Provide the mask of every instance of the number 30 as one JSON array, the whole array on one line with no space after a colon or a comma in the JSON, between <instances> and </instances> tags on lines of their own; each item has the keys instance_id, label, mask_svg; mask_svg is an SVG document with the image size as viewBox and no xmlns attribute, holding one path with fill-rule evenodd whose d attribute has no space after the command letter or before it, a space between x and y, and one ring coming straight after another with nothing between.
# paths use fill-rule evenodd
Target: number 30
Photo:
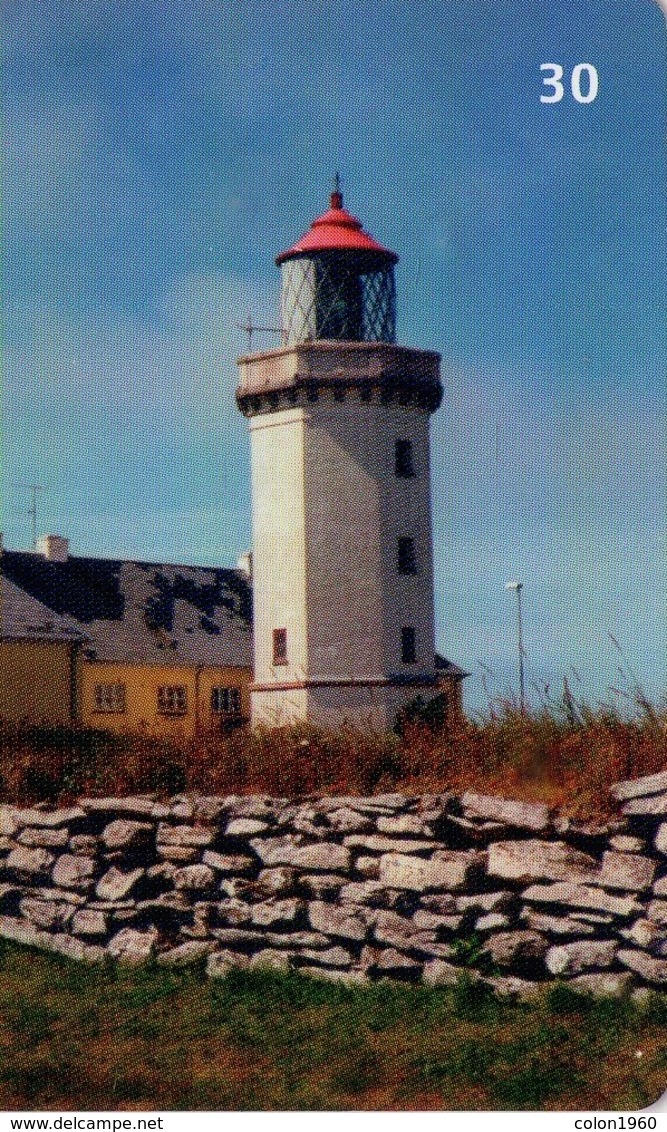
<instances>
[{"instance_id":1,"label":"number 30","mask_svg":"<svg viewBox=\"0 0 667 1132\"><path fill-rule=\"evenodd\" d=\"M596 69L591 63L579 63L573 69L570 84L573 98L580 104L588 104L593 102L598 94L599 84L599 77ZM541 103L551 104L559 102L563 99L565 91L562 81L564 73L563 67L559 64L553 63L544 63L539 66L542 72L548 71L552 73L543 77L543 85L553 88L553 93L540 95ZM582 75L586 72L588 83L588 90L586 94L582 90Z\"/></svg>"}]
</instances>

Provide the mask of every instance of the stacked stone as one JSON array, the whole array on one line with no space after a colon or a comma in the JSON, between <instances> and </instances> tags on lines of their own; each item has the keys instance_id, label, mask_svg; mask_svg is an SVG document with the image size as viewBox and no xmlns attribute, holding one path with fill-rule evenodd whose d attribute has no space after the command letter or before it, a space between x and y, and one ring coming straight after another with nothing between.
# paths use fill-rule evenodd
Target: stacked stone
<instances>
[{"instance_id":1,"label":"stacked stone","mask_svg":"<svg viewBox=\"0 0 667 1132\"><path fill-rule=\"evenodd\" d=\"M622 806L623 818L596 827L549 814L547 807L476 794L315 798L300 802L266 797L176 797L164 803L151 796L84 799L70 808L0 806L0 935L92 963L108 957L134 964L153 957L159 964L180 965L206 956L209 975L224 975L232 968L266 966L353 982L386 977L453 985L462 975L489 983L498 993L531 996L548 980L566 979L579 988L613 995L667 983L667 773L618 784L612 791Z\"/></svg>"}]
</instances>

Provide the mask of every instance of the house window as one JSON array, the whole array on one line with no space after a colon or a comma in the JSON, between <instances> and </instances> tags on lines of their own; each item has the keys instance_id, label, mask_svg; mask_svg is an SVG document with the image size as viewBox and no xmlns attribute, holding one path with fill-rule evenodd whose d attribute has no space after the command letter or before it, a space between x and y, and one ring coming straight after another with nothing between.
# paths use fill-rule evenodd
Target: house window
<instances>
[{"instance_id":1,"label":"house window","mask_svg":"<svg viewBox=\"0 0 667 1132\"><path fill-rule=\"evenodd\" d=\"M399 574L417 574L417 567L414 540L409 537L402 537L398 539L398 548L397 565Z\"/></svg>"},{"instance_id":2,"label":"house window","mask_svg":"<svg viewBox=\"0 0 667 1132\"><path fill-rule=\"evenodd\" d=\"M395 443L395 475L400 478L412 478L416 475L413 457L413 449L412 442L407 439L397 439Z\"/></svg>"},{"instance_id":3,"label":"house window","mask_svg":"<svg viewBox=\"0 0 667 1132\"><path fill-rule=\"evenodd\" d=\"M273 629L273 665L285 665L288 663L287 652L287 632L286 628Z\"/></svg>"},{"instance_id":4,"label":"house window","mask_svg":"<svg viewBox=\"0 0 667 1132\"><path fill-rule=\"evenodd\" d=\"M241 693L239 688L235 687L218 686L211 689L211 709L214 714L225 715L239 715L241 712Z\"/></svg>"},{"instance_id":5,"label":"house window","mask_svg":"<svg viewBox=\"0 0 667 1132\"><path fill-rule=\"evenodd\" d=\"M401 657L402 663L409 664L416 663L417 658L416 653L416 632L414 627L403 627L401 630Z\"/></svg>"},{"instance_id":6,"label":"house window","mask_svg":"<svg viewBox=\"0 0 667 1132\"><path fill-rule=\"evenodd\" d=\"M158 686L158 713L165 715L182 715L187 713L187 690L185 686Z\"/></svg>"},{"instance_id":7,"label":"house window","mask_svg":"<svg viewBox=\"0 0 667 1132\"><path fill-rule=\"evenodd\" d=\"M95 685L95 711L106 713L124 713L126 710L126 685L122 683L102 683Z\"/></svg>"}]
</instances>

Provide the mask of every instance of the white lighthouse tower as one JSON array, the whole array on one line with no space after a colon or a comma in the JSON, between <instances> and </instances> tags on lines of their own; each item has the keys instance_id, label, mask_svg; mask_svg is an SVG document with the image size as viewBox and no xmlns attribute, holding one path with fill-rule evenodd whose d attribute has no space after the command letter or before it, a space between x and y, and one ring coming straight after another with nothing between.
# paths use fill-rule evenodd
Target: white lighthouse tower
<instances>
[{"instance_id":1,"label":"white lighthouse tower","mask_svg":"<svg viewBox=\"0 0 667 1132\"><path fill-rule=\"evenodd\" d=\"M329 727L348 722L391 729L398 709L419 694L428 699L436 693L432 543L430 503L429 418L442 399L438 354L395 345L395 253L380 245L345 208L337 188L329 208L293 246L276 258L282 272L283 347L241 357L237 403L250 421L253 513L253 568L255 669L252 690L252 723L275 724L306 720Z\"/></svg>"}]
</instances>

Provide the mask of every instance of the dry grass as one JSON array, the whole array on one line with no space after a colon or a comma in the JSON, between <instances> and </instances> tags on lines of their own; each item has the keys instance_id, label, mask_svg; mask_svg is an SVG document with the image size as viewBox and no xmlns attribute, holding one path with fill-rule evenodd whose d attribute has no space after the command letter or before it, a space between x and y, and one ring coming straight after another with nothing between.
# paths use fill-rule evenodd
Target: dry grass
<instances>
[{"instance_id":1,"label":"dry grass","mask_svg":"<svg viewBox=\"0 0 667 1132\"><path fill-rule=\"evenodd\" d=\"M405 724L401 736L345 727L334 733L303 725L202 735L184 746L142 736L0 724L0 799L20 803L66 800L82 794L153 792L164 795L186 790L217 794L256 792L293 797L319 793L369 793L390 790L418 793L469 789L547 803L579 817L594 817L613 812L607 786L620 779L653 773L667 768L667 711L638 696L627 715L607 705L594 709L567 699L522 714L511 700L493 701L483 717L461 720L455 727L442 730L418 721Z\"/></svg>"}]
</instances>

